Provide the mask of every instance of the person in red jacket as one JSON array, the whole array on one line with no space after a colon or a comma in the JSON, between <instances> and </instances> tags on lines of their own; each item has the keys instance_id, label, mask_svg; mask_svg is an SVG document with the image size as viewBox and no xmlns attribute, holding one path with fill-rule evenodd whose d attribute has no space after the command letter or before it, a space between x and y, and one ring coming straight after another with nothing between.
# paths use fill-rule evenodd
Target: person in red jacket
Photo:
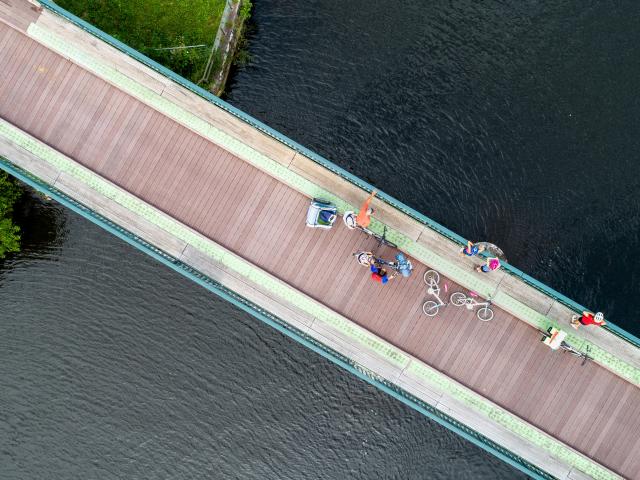
<instances>
[{"instance_id":1,"label":"person in red jacket","mask_svg":"<svg viewBox=\"0 0 640 480\"><path fill-rule=\"evenodd\" d=\"M575 315L572 317L571 324L573 328L578 329L580 325L591 325L602 326L606 324L602 311L595 314L591 312L584 311L582 316Z\"/></svg>"}]
</instances>

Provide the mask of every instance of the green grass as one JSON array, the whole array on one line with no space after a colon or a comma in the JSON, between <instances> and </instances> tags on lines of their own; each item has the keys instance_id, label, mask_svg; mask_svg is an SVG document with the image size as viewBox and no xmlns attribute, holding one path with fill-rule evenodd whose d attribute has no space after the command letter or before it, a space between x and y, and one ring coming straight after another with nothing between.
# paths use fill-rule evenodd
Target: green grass
<instances>
[{"instance_id":1,"label":"green grass","mask_svg":"<svg viewBox=\"0 0 640 480\"><path fill-rule=\"evenodd\" d=\"M201 78L211 50L225 5L225 0L57 0L58 4L88 22L193 82L198 82ZM158 51L152 49L201 44L207 44L207 48L184 49L171 51Z\"/></svg>"}]
</instances>

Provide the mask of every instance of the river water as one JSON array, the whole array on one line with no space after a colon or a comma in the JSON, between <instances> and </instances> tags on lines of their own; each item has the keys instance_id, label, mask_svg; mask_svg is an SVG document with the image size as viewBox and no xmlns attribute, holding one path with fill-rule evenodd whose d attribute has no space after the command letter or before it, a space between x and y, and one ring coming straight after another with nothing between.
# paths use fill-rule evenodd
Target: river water
<instances>
[{"instance_id":1,"label":"river water","mask_svg":"<svg viewBox=\"0 0 640 480\"><path fill-rule=\"evenodd\" d=\"M232 73L227 100L466 237L491 241L503 247L511 262L586 305L602 309L622 326L638 334L636 301L627 301L638 289L636 253L640 247L638 133L638 6L631 2L564 1L551 6L538 2L431 2L323 1L262 0L256 4L250 39L251 64ZM36 196L29 196L16 213L24 229L24 251L0 264L0 477L13 479L208 478L300 479L387 478L518 478L522 474L250 317L74 214Z\"/></svg>"}]
</instances>

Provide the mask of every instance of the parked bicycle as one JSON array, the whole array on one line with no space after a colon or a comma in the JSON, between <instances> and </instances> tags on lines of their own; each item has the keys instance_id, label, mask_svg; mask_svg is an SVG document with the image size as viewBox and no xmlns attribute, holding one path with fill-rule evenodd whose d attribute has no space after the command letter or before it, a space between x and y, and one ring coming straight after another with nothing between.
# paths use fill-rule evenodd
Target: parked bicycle
<instances>
[{"instance_id":1,"label":"parked bicycle","mask_svg":"<svg viewBox=\"0 0 640 480\"><path fill-rule=\"evenodd\" d=\"M387 266L404 277L409 277L413 270L413 266L410 260L406 258L404 254L400 253L396 254L395 261L388 261L380 257L376 257L372 252L364 251L359 251L352 254L361 265L368 267L372 265L379 267Z\"/></svg>"},{"instance_id":2,"label":"parked bicycle","mask_svg":"<svg viewBox=\"0 0 640 480\"><path fill-rule=\"evenodd\" d=\"M356 214L352 211L347 211L343 216L343 220L346 226L350 229L357 229L374 238L379 242L379 246L386 245L392 248L398 248L396 244L390 241L386 237L387 228L385 225L383 228L383 233L384 234L380 235L367 228L362 227L356 223Z\"/></svg>"},{"instance_id":3,"label":"parked bicycle","mask_svg":"<svg viewBox=\"0 0 640 480\"><path fill-rule=\"evenodd\" d=\"M468 310L472 310L476 307L480 307L476 312L478 319L482 321L487 322L494 318L494 312L490 307L492 303L490 299L488 299L484 302L479 302L476 300L477 294L472 292L468 295L462 292L453 292L450 297L450 303L456 306L465 306Z\"/></svg>"},{"instance_id":4,"label":"parked bicycle","mask_svg":"<svg viewBox=\"0 0 640 480\"><path fill-rule=\"evenodd\" d=\"M395 254L395 261L387 261L381 258L377 258L375 259L378 264L388 266L400 274L404 277L409 277L413 270L413 266L410 260L402 253Z\"/></svg>"},{"instance_id":5,"label":"parked bicycle","mask_svg":"<svg viewBox=\"0 0 640 480\"><path fill-rule=\"evenodd\" d=\"M424 281L428 288L427 291L428 294L434 296L437 301L431 300L425 301L423 305L423 313L428 316L434 316L438 313L440 308L447 304L440 298L439 275L435 270L428 270L423 277Z\"/></svg>"},{"instance_id":6,"label":"parked bicycle","mask_svg":"<svg viewBox=\"0 0 640 480\"><path fill-rule=\"evenodd\" d=\"M587 346L584 353L580 351L563 340L562 340L559 345L562 350L572 355L582 359L581 367L583 366L590 360L594 359L589 355L591 347ZM547 331L545 331L538 329L538 331L542 336L541 341L544 341L553 337L551 332L552 328L551 326Z\"/></svg>"}]
</instances>

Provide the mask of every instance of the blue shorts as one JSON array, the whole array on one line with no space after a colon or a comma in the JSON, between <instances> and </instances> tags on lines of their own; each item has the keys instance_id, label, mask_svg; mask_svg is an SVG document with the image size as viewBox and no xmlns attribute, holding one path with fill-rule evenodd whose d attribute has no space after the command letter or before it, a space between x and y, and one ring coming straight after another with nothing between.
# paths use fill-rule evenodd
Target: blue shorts
<instances>
[{"instance_id":1,"label":"blue shorts","mask_svg":"<svg viewBox=\"0 0 640 480\"><path fill-rule=\"evenodd\" d=\"M489 266L485 264L486 265L482 265L481 268L482 272L488 273L489 271L490 273L490 269Z\"/></svg>"},{"instance_id":2,"label":"blue shorts","mask_svg":"<svg viewBox=\"0 0 640 480\"><path fill-rule=\"evenodd\" d=\"M467 247L464 247L463 249L463 253L468 256L474 256L478 254L479 252L479 247L478 247L474 245L474 246L471 247L471 251L469 252Z\"/></svg>"}]
</instances>

